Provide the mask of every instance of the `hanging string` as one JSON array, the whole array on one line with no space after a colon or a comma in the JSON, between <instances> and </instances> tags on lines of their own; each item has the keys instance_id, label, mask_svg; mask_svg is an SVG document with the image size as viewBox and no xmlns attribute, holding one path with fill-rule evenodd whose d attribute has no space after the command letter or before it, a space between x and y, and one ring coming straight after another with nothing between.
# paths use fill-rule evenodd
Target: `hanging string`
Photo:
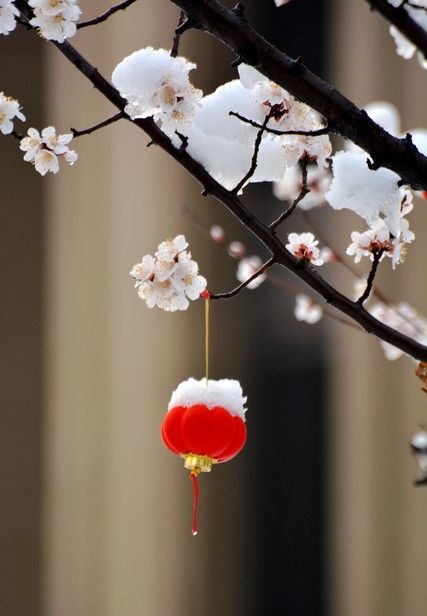
<instances>
[{"instance_id":1,"label":"hanging string","mask_svg":"<svg viewBox=\"0 0 427 616\"><path fill-rule=\"evenodd\" d=\"M199 492L197 474L192 471L188 477L192 480L193 486L193 511L192 534L193 536L197 535L197 516L198 500Z\"/></svg>"},{"instance_id":2,"label":"hanging string","mask_svg":"<svg viewBox=\"0 0 427 616\"><path fill-rule=\"evenodd\" d=\"M208 385L209 371L209 335L210 303L210 294L207 290L203 292L202 291L201 295L205 300L205 372L206 386Z\"/></svg>"}]
</instances>

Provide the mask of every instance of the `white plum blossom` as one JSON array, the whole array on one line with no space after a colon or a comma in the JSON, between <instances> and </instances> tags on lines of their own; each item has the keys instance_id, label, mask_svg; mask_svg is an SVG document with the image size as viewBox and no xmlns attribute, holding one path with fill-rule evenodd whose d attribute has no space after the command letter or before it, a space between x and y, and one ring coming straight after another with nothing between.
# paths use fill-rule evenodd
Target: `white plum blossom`
<instances>
[{"instance_id":1,"label":"white plum blossom","mask_svg":"<svg viewBox=\"0 0 427 616\"><path fill-rule=\"evenodd\" d=\"M158 245L158 249L154 256L160 261L164 261L171 262L175 261L177 257L180 252L185 251L188 246L188 242L186 240L184 235L179 235L174 238L170 238L162 242Z\"/></svg>"},{"instance_id":2,"label":"white plum blossom","mask_svg":"<svg viewBox=\"0 0 427 616\"><path fill-rule=\"evenodd\" d=\"M56 174L59 170L59 162L58 158L62 158L72 166L79 156L74 150L70 150L68 145L72 139L72 134L57 135L54 127L50 126L43 129L41 133L33 127L29 128L27 132L27 136L21 139L20 145L20 149L25 152L24 157L25 161L33 163L37 172L44 176L48 171Z\"/></svg>"},{"instance_id":3,"label":"white plum blossom","mask_svg":"<svg viewBox=\"0 0 427 616\"><path fill-rule=\"evenodd\" d=\"M186 250L188 243L183 235L179 235L174 238L168 239L160 243L154 257L150 255L145 255L140 263L135 264L129 274L135 281L135 286L138 291L138 296L145 301L149 309L157 306L165 311L172 312L178 310L186 310L189 306L189 300L196 300L206 288L207 282L205 278L198 273L198 264L191 258L191 254Z\"/></svg>"},{"instance_id":4,"label":"white plum blossom","mask_svg":"<svg viewBox=\"0 0 427 616\"><path fill-rule=\"evenodd\" d=\"M409 305L405 303L401 303L395 306L390 306L381 302L377 302L367 309L378 320L405 335L425 345L427 342L427 321L421 316ZM404 355L404 352L387 342L381 341L381 345L384 351L386 358L393 361Z\"/></svg>"},{"instance_id":5,"label":"white plum blossom","mask_svg":"<svg viewBox=\"0 0 427 616\"><path fill-rule=\"evenodd\" d=\"M288 3L291 0L274 0L277 7L279 7L283 5Z\"/></svg>"},{"instance_id":6,"label":"white plum blossom","mask_svg":"<svg viewBox=\"0 0 427 616\"><path fill-rule=\"evenodd\" d=\"M288 236L288 244L286 244L286 249L297 258L304 260L318 266L322 265L323 261L320 257L320 250L317 248L318 242L312 233L307 232L302 234L294 233L290 233Z\"/></svg>"},{"instance_id":7,"label":"white plum blossom","mask_svg":"<svg viewBox=\"0 0 427 616\"><path fill-rule=\"evenodd\" d=\"M19 102L15 99L11 97L7 96L2 92L0 92L0 132L5 135L13 132L14 128L13 119L16 118L22 121L25 121L25 116L21 113L20 108Z\"/></svg>"},{"instance_id":8,"label":"white plum blossom","mask_svg":"<svg viewBox=\"0 0 427 616\"><path fill-rule=\"evenodd\" d=\"M405 59L409 59L413 57L416 52L420 66L425 69L427 69L427 61L422 52L417 50L417 47L410 41L392 24L390 27L390 34L394 39L396 46L396 51L398 55ZM427 31L427 6L425 0L412 0L411 4L401 2L397 5L395 0L389 3L396 7L402 5L404 9L415 23L423 29Z\"/></svg>"},{"instance_id":9,"label":"white plum blossom","mask_svg":"<svg viewBox=\"0 0 427 616\"><path fill-rule=\"evenodd\" d=\"M239 281L243 283L254 275L261 267L263 263L260 257L256 255L251 255L253 256L243 258L239 261L237 270L236 277ZM264 272L259 275L247 285L247 289L254 289L261 285L266 279L266 273Z\"/></svg>"},{"instance_id":10,"label":"white plum blossom","mask_svg":"<svg viewBox=\"0 0 427 616\"><path fill-rule=\"evenodd\" d=\"M200 293L206 289L206 279L198 274L198 265L195 261L191 259L191 254L185 251L180 253L179 252L177 267L170 278L172 282L174 289L177 294L183 294L189 299L193 301L197 299L200 295Z\"/></svg>"},{"instance_id":11,"label":"white plum blossom","mask_svg":"<svg viewBox=\"0 0 427 616\"><path fill-rule=\"evenodd\" d=\"M359 263L362 257L365 256L373 260L376 252L383 250L383 256L389 256L392 260L392 264L393 270L399 263L403 262L406 252L406 245L411 243L415 239L415 235L409 228L409 223L404 216L412 210L413 206L411 193L407 190L401 188L401 193L403 194L399 227L399 231L396 237L391 234L385 221L381 218L366 231L362 233L355 231L351 234L351 243L346 250L346 254L355 257L355 262Z\"/></svg>"},{"instance_id":12,"label":"white plum blossom","mask_svg":"<svg viewBox=\"0 0 427 616\"><path fill-rule=\"evenodd\" d=\"M125 108L126 113L133 119L152 117L173 140L177 146L181 144L175 133L176 130L185 132L191 123L196 112L203 94L201 90L194 88L189 79L189 72L197 66L183 57L172 57L169 52L164 49L156 49L148 47L137 51L126 57L117 65L112 74L112 80L114 85L128 102Z\"/></svg>"},{"instance_id":13,"label":"white plum blossom","mask_svg":"<svg viewBox=\"0 0 427 616\"><path fill-rule=\"evenodd\" d=\"M400 179L398 175L386 168L380 168L376 170L372 170L368 167L366 155L352 152L339 151L333 157L333 178L329 189L325 196L330 205L337 210L346 208L352 210L366 221L370 226L375 224L382 214L391 234L397 237L400 231L401 203L402 193L398 184Z\"/></svg>"},{"instance_id":14,"label":"white plum blossom","mask_svg":"<svg viewBox=\"0 0 427 616\"><path fill-rule=\"evenodd\" d=\"M135 279L136 283L137 284L148 281L152 276L154 272L155 260L153 256L149 255L145 255L140 263L135 264L129 273L131 277Z\"/></svg>"},{"instance_id":15,"label":"white plum blossom","mask_svg":"<svg viewBox=\"0 0 427 616\"><path fill-rule=\"evenodd\" d=\"M7 35L16 28L16 17L20 14L19 11L15 5L13 0L0 0L0 34Z\"/></svg>"},{"instance_id":16,"label":"white plum blossom","mask_svg":"<svg viewBox=\"0 0 427 616\"><path fill-rule=\"evenodd\" d=\"M355 231L351 232L351 238L352 242L348 247L346 251L347 255L355 257L355 263L359 263L364 255L365 256L370 257L372 261L374 257L374 253L380 250L392 250L392 245L390 239L390 234L387 226L383 219L381 219L369 229L362 233Z\"/></svg>"},{"instance_id":17,"label":"white plum blossom","mask_svg":"<svg viewBox=\"0 0 427 616\"><path fill-rule=\"evenodd\" d=\"M250 118L260 123L270 111L273 115L267 126L278 130L311 131L318 130L324 126L319 114L305 104L297 100L288 92L270 80L250 65L240 64L238 70L241 83L250 93L254 104L256 117ZM313 136L301 135L288 135L279 137L283 147L287 166L295 165L304 155L317 162L320 167L325 166L327 158L331 155L332 149L328 135Z\"/></svg>"},{"instance_id":18,"label":"white plum blossom","mask_svg":"<svg viewBox=\"0 0 427 616\"><path fill-rule=\"evenodd\" d=\"M310 324L314 324L318 322L322 317L323 313L322 308L316 303L308 296L302 293L296 295L296 302L294 312L295 317L298 321L302 321Z\"/></svg>"},{"instance_id":19,"label":"white plum blossom","mask_svg":"<svg viewBox=\"0 0 427 616\"><path fill-rule=\"evenodd\" d=\"M75 34L77 29L76 22L81 14L81 10L78 5L78 0L29 0L28 4L33 8L34 16L29 23L38 29L42 37L61 43Z\"/></svg>"},{"instance_id":20,"label":"white plum blossom","mask_svg":"<svg viewBox=\"0 0 427 616\"><path fill-rule=\"evenodd\" d=\"M322 204L325 200L325 193L329 187L331 177L328 169L314 165L309 165L307 171L307 186L310 191L298 205L298 209L309 210ZM302 188L302 176L300 167L296 165L286 168L285 173L281 180L273 184L273 193L278 199L290 201L294 201L300 193Z\"/></svg>"}]
</instances>

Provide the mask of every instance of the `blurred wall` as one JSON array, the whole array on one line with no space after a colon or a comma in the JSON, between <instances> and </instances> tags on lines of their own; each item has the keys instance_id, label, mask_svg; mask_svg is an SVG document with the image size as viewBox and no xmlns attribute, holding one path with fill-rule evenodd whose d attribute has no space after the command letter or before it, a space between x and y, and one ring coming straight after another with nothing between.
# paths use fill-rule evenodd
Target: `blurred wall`
<instances>
[{"instance_id":1,"label":"blurred wall","mask_svg":"<svg viewBox=\"0 0 427 616\"><path fill-rule=\"evenodd\" d=\"M20 616L36 613L40 595L40 572L39 511L41 476L40 465L42 349L41 318L42 314L43 248L43 186L40 178L29 164L23 162L18 143L13 137L0 135L0 169L1 187L0 210L0 250L1 272L0 330L1 350L0 377L0 613ZM29 121L39 124L42 108L42 55L38 41L27 35L24 29L18 29L13 35L1 37L0 91L19 100ZM15 60L18 47L25 66L25 71L17 71ZM22 127L22 122L16 122L18 132Z\"/></svg>"},{"instance_id":2,"label":"blurred wall","mask_svg":"<svg viewBox=\"0 0 427 616\"><path fill-rule=\"evenodd\" d=\"M330 548L330 614L350 616L364 614L371 616L424 616L427 602L427 531L427 491L411 485L417 470L409 452L408 441L420 423L425 422L426 399L414 374L416 364L405 358L392 362L387 361L378 343L370 337L335 327L331 332L332 353L329 380L333 402L329 442L331 498L329 508ZM398 106L402 116L402 131L427 125L427 76L415 60L405 61L396 55L394 42L388 32L388 26L378 14L371 13L366 2L337 2L331 2L330 45L331 79L336 86L360 106L374 100L388 100ZM386 262L378 279L379 284L395 302L407 301L425 315L427 311L424 265L427 255L423 234L426 227L425 203L417 199L414 210L409 216L413 228L417 229L417 240L409 249L405 263L393 273ZM354 218L350 227L343 217L335 216L335 243L345 245L351 229L363 230ZM345 271L340 284L350 294L348 275Z\"/></svg>"}]
</instances>

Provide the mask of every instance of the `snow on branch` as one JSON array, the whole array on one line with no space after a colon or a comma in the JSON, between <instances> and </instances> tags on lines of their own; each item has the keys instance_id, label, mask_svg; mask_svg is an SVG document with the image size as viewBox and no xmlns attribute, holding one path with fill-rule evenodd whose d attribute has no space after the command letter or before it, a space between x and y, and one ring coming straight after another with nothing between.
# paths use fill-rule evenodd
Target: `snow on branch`
<instances>
[{"instance_id":1,"label":"snow on branch","mask_svg":"<svg viewBox=\"0 0 427 616\"><path fill-rule=\"evenodd\" d=\"M216 0L170 0L180 7L198 28L209 33L231 49L235 53L239 60L256 68L264 75L321 114L327 120L329 128L354 142L369 154L375 165L390 169L399 175L405 183L419 190L427 190L427 158L418 152L410 141L393 137L369 118L367 114L344 96L336 89L311 72L299 58L294 60L276 48L255 31L240 13L227 8Z\"/></svg>"}]
</instances>

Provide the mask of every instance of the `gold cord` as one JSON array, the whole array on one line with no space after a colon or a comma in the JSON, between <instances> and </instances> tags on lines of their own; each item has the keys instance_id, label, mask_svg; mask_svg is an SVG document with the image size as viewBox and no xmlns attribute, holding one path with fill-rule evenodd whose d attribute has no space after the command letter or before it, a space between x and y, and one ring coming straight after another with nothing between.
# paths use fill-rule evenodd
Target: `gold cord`
<instances>
[{"instance_id":1,"label":"gold cord","mask_svg":"<svg viewBox=\"0 0 427 616\"><path fill-rule=\"evenodd\" d=\"M210 297L207 295L205 298L205 370L206 386L208 385L209 371L209 328L210 306Z\"/></svg>"}]
</instances>

